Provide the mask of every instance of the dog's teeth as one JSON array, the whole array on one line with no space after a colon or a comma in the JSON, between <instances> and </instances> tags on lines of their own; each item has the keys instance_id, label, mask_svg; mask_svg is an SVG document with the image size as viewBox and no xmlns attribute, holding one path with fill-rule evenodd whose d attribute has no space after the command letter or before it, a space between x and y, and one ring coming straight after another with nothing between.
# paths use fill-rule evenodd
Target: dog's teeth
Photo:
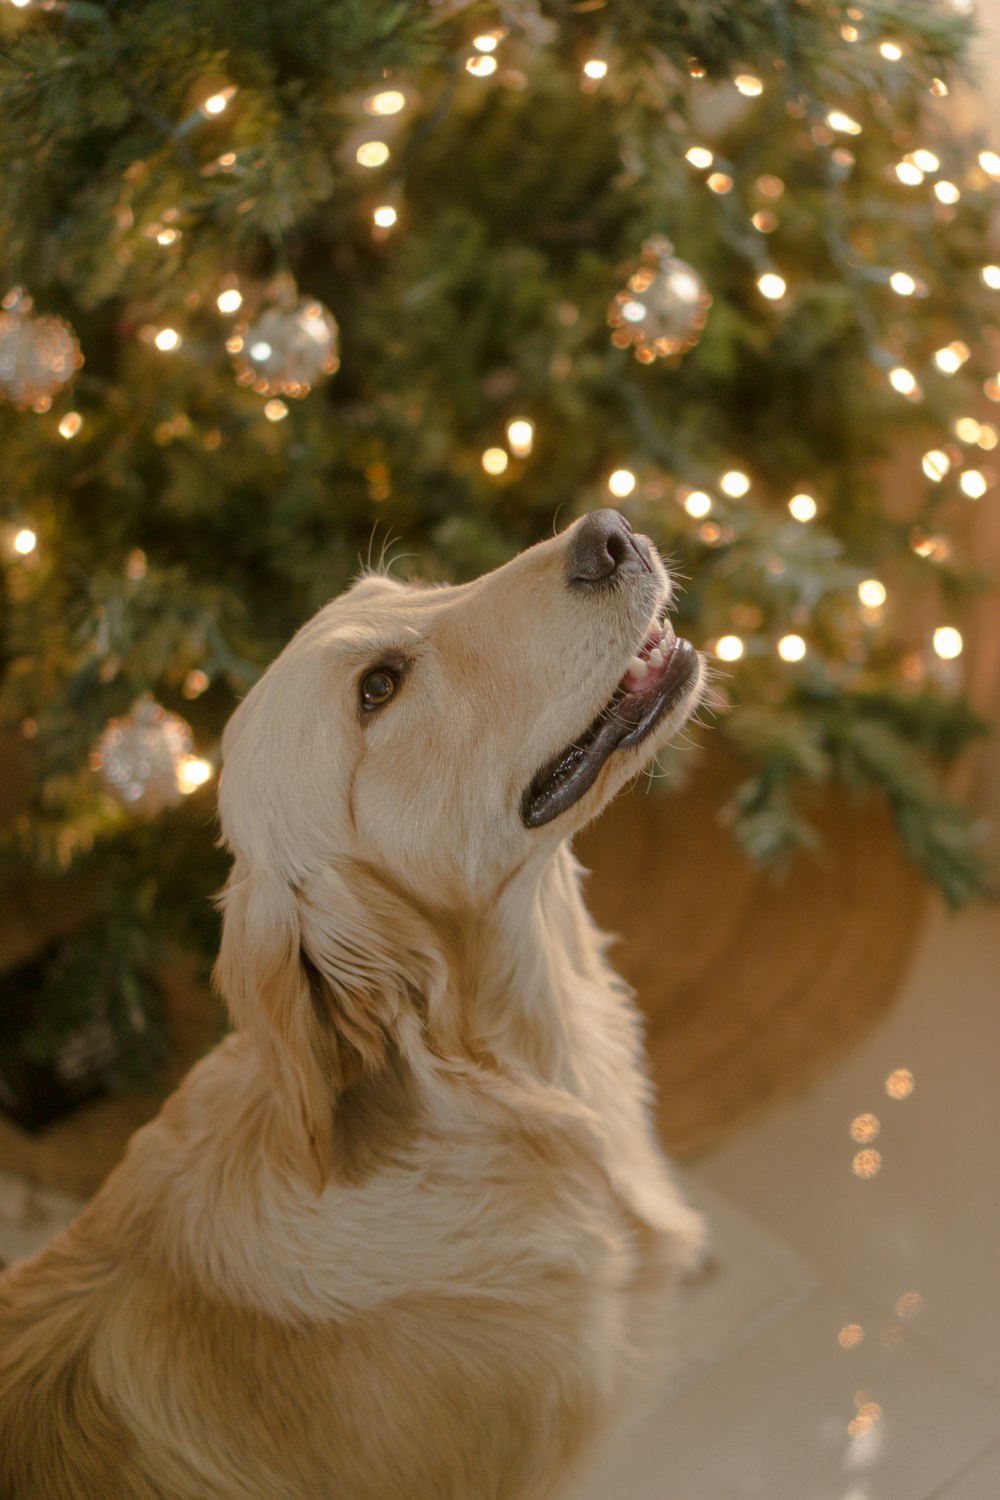
<instances>
[{"instance_id":1,"label":"dog's teeth","mask_svg":"<svg viewBox=\"0 0 1000 1500\"><path fill-rule=\"evenodd\" d=\"M628 663L628 675L638 679L642 679L648 674L649 668L648 663L639 656L633 656Z\"/></svg>"},{"instance_id":2,"label":"dog's teeth","mask_svg":"<svg viewBox=\"0 0 1000 1500\"><path fill-rule=\"evenodd\" d=\"M662 652L659 648L655 648L650 652L649 661L651 665L658 667L662 665L665 659Z\"/></svg>"}]
</instances>

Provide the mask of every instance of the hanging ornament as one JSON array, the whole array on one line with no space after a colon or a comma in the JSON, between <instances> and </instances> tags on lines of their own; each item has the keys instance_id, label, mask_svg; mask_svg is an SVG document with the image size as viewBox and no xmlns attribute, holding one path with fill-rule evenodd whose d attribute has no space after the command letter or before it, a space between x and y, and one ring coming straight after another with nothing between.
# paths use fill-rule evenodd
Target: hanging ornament
<instances>
[{"instance_id":1,"label":"hanging ornament","mask_svg":"<svg viewBox=\"0 0 1000 1500\"><path fill-rule=\"evenodd\" d=\"M47 411L51 406L53 397L71 378L84 362L79 344L69 324L55 316L37 317L32 315L33 301L19 288L14 288L0 300L0 398L5 398L22 410L31 408L37 412Z\"/></svg>"},{"instance_id":2,"label":"hanging ornament","mask_svg":"<svg viewBox=\"0 0 1000 1500\"><path fill-rule=\"evenodd\" d=\"M636 359L647 365L659 357L678 357L696 344L704 327L712 300L701 277L690 265L674 257L672 243L660 235L644 241L640 262L621 291L617 293L608 310L607 321L613 329L612 342L619 348L632 347Z\"/></svg>"},{"instance_id":3,"label":"hanging ornament","mask_svg":"<svg viewBox=\"0 0 1000 1500\"><path fill-rule=\"evenodd\" d=\"M253 322L238 323L227 345L235 366L237 382L267 396L305 397L315 383L335 373L339 366L339 329L336 320L326 307L314 298L299 297L293 283L283 279L279 285L273 302L255 317Z\"/></svg>"},{"instance_id":4,"label":"hanging ornament","mask_svg":"<svg viewBox=\"0 0 1000 1500\"><path fill-rule=\"evenodd\" d=\"M99 773L107 790L127 807L150 816L185 800L183 772L192 752L191 727L180 717L167 711L148 695L143 695L124 718L109 720L90 756L90 767Z\"/></svg>"}]
</instances>

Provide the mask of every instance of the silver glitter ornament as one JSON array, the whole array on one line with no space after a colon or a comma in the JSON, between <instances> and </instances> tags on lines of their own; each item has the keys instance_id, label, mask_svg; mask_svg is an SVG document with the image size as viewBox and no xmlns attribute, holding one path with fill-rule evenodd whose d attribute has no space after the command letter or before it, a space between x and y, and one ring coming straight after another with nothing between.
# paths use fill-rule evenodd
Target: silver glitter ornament
<instances>
[{"instance_id":1,"label":"silver glitter ornament","mask_svg":"<svg viewBox=\"0 0 1000 1500\"><path fill-rule=\"evenodd\" d=\"M138 700L126 716L108 721L90 758L90 767L99 773L107 790L128 808L148 815L153 815L184 800L185 793L179 772L192 751L191 727L178 716L169 712L147 695Z\"/></svg>"},{"instance_id":2,"label":"silver glitter ornament","mask_svg":"<svg viewBox=\"0 0 1000 1500\"><path fill-rule=\"evenodd\" d=\"M339 329L336 320L326 307L314 298L282 298L266 309L251 322L238 324L226 346L232 355L238 383L250 387L261 395L301 398L307 395L313 385L333 374L339 367Z\"/></svg>"},{"instance_id":3,"label":"silver glitter ornament","mask_svg":"<svg viewBox=\"0 0 1000 1500\"><path fill-rule=\"evenodd\" d=\"M0 395L22 410L30 408L38 412L47 411L51 406L53 396L68 382L83 363L83 356L73 330L64 320L54 316L38 317L32 315L33 301L19 288L14 288L0 300Z\"/></svg>"},{"instance_id":4,"label":"silver glitter ornament","mask_svg":"<svg viewBox=\"0 0 1000 1500\"><path fill-rule=\"evenodd\" d=\"M607 321L613 329L612 342L619 348L632 348L635 358L646 365L659 358L679 357L696 344L704 327L712 300L701 277L691 266L674 256L671 241L657 235L644 243L639 263L623 289L617 293L608 310Z\"/></svg>"}]
</instances>

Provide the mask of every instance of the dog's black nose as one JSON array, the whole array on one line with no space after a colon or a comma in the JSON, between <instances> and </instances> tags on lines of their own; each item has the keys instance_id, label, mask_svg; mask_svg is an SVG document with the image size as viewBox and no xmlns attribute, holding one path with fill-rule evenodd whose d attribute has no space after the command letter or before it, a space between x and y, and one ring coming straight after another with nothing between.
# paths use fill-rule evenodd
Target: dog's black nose
<instances>
[{"instance_id":1,"label":"dog's black nose","mask_svg":"<svg viewBox=\"0 0 1000 1500\"><path fill-rule=\"evenodd\" d=\"M569 541L567 551L567 576L570 584L599 584L610 580L621 570L629 565L649 571L649 564L626 519L613 509L600 509L589 514L577 525Z\"/></svg>"}]
</instances>

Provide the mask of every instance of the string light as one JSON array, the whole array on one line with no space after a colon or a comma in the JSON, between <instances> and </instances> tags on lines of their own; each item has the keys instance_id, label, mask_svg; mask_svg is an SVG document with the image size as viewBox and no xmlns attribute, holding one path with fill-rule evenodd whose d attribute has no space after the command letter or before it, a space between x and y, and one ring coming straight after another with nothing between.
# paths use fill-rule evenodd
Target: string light
<instances>
[{"instance_id":1,"label":"string light","mask_svg":"<svg viewBox=\"0 0 1000 1500\"><path fill-rule=\"evenodd\" d=\"M508 467L509 458L507 453L504 449L497 447L491 447L483 452L481 459L482 466L486 473L495 476L502 474Z\"/></svg>"},{"instance_id":2,"label":"string light","mask_svg":"<svg viewBox=\"0 0 1000 1500\"><path fill-rule=\"evenodd\" d=\"M886 603L887 592L883 583L876 579L867 579L858 584L859 599L864 606L871 609L878 609Z\"/></svg>"},{"instance_id":3,"label":"string light","mask_svg":"<svg viewBox=\"0 0 1000 1500\"><path fill-rule=\"evenodd\" d=\"M1000 266L993 264L989 264L982 267L980 273L981 278L986 285L992 289L1000 289Z\"/></svg>"},{"instance_id":4,"label":"string light","mask_svg":"<svg viewBox=\"0 0 1000 1500\"><path fill-rule=\"evenodd\" d=\"M953 424L953 430L959 441L968 444L977 443L980 435L980 424L974 417L959 417Z\"/></svg>"},{"instance_id":5,"label":"string light","mask_svg":"<svg viewBox=\"0 0 1000 1500\"><path fill-rule=\"evenodd\" d=\"M918 282L906 272L898 271L891 274L889 284L896 293L903 296L912 296L917 290Z\"/></svg>"},{"instance_id":6,"label":"string light","mask_svg":"<svg viewBox=\"0 0 1000 1500\"><path fill-rule=\"evenodd\" d=\"M608 488L612 495L618 498L624 498L632 493L636 485L636 476L630 469L618 469L611 474L608 480Z\"/></svg>"},{"instance_id":7,"label":"string light","mask_svg":"<svg viewBox=\"0 0 1000 1500\"><path fill-rule=\"evenodd\" d=\"M806 654L806 644L802 637L795 633L784 636L780 639L777 646L778 653L782 660L789 662L796 662L802 660Z\"/></svg>"},{"instance_id":8,"label":"string light","mask_svg":"<svg viewBox=\"0 0 1000 1500\"><path fill-rule=\"evenodd\" d=\"M914 1075L908 1068L900 1068L892 1071L886 1078L885 1091L888 1096L895 1099L902 1099L908 1097L912 1092L915 1085Z\"/></svg>"},{"instance_id":9,"label":"string light","mask_svg":"<svg viewBox=\"0 0 1000 1500\"><path fill-rule=\"evenodd\" d=\"M865 1335L863 1326L858 1324L848 1324L841 1328L837 1337L837 1342L842 1349L849 1349L857 1347L863 1340Z\"/></svg>"},{"instance_id":10,"label":"string light","mask_svg":"<svg viewBox=\"0 0 1000 1500\"><path fill-rule=\"evenodd\" d=\"M755 75L749 74L740 74L735 77L733 81L736 88L744 97L759 97L763 91L763 81Z\"/></svg>"},{"instance_id":11,"label":"string light","mask_svg":"<svg viewBox=\"0 0 1000 1500\"><path fill-rule=\"evenodd\" d=\"M721 195L731 191L734 184L732 177L725 173L719 172L715 172L710 175L707 180L707 185L711 191Z\"/></svg>"},{"instance_id":12,"label":"string light","mask_svg":"<svg viewBox=\"0 0 1000 1500\"><path fill-rule=\"evenodd\" d=\"M836 110L827 114L826 122L831 130L852 135L858 135L862 133L862 128L861 124L844 112Z\"/></svg>"},{"instance_id":13,"label":"string light","mask_svg":"<svg viewBox=\"0 0 1000 1500\"><path fill-rule=\"evenodd\" d=\"M396 224L398 217L397 211L392 205L382 205L375 208L372 215L375 226L384 229L390 228Z\"/></svg>"},{"instance_id":14,"label":"string light","mask_svg":"<svg viewBox=\"0 0 1000 1500\"><path fill-rule=\"evenodd\" d=\"M724 473L720 478L719 484L724 493L733 498L741 498L749 491L751 483L749 477L742 471L735 470Z\"/></svg>"},{"instance_id":15,"label":"string light","mask_svg":"<svg viewBox=\"0 0 1000 1500\"><path fill-rule=\"evenodd\" d=\"M987 480L981 471L974 469L966 469L959 475L959 485L964 494L971 499L975 500L981 498L988 488Z\"/></svg>"},{"instance_id":16,"label":"string light","mask_svg":"<svg viewBox=\"0 0 1000 1500\"><path fill-rule=\"evenodd\" d=\"M901 366L897 366L890 371L888 376L890 384L894 390L910 399L919 399L922 393L919 384L911 371Z\"/></svg>"},{"instance_id":17,"label":"string light","mask_svg":"<svg viewBox=\"0 0 1000 1500\"><path fill-rule=\"evenodd\" d=\"M14 551L21 556L28 556L37 548L37 534L29 528L21 528L13 537L12 544Z\"/></svg>"},{"instance_id":18,"label":"string light","mask_svg":"<svg viewBox=\"0 0 1000 1500\"><path fill-rule=\"evenodd\" d=\"M914 161L904 160L896 165L894 169L895 175L900 182L908 186L919 186L924 180L924 173Z\"/></svg>"},{"instance_id":19,"label":"string light","mask_svg":"<svg viewBox=\"0 0 1000 1500\"><path fill-rule=\"evenodd\" d=\"M983 450L991 451L997 447L1000 438L995 427L988 423L979 424L979 430L976 442Z\"/></svg>"},{"instance_id":20,"label":"string light","mask_svg":"<svg viewBox=\"0 0 1000 1500\"><path fill-rule=\"evenodd\" d=\"M467 72L476 77L481 78L488 77L496 72L498 64L496 58L488 54L481 54L468 58L465 65Z\"/></svg>"},{"instance_id":21,"label":"string light","mask_svg":"<svg viewBox=\"0 0 1000 1500\"><path fill-rule=\"evenodd\" d=\"M698 169L706 169L712 165L714 158L712 151L705 147L699 146L692 146L685 154L685 159L693 166Z\"/></svg>"},{"instance_id":22,"label":"string light","mask_svg":"<svg viewBox=\"0 0 1000 1500\"><path fill-rule=\"evenodd\" d=\"M390 153L388 145L381 141L368 141L358 147L355 154L358 164L367 168L375 168L381 166L388 160Z\"/></svg>"},{"instance_id":23,"label":"string light","mask_svg":"<svg viewBox=\"0 0 1000 1500\"><path fill-rule=\"evenodd\" d=\"M899 61L903 55L902 49L897 43L889 41L883 41L880 45L879 50L883 58L891 62Z\"/></svg>"},{"instance_id":24,"label":"string light","mask_svg":"<svg viewBox=\"0 0 1000 1500\"><path fill-rule=\"evenodd\" d=\"M818 508L815 499L806 493L799 493L791 498L788 503L788 508L793 518L802 523L810 521L815 518Z\"/></svg>"},{"instance_id":25,"label":"string light","mask_svg":"<svg viewBox=\"0 0 1000 1500\"><path fill-rule=\"evenodd\" d=\"M882 1164L881 1152L873 1148L867 1148L858 1152L853 1159L852 1168L855 1175L864 1180L872 1178L880 1171Z\"/></svg>"},{"instance_id":26,"label":"string light","mask_svg":"<svg viewBox=\"0 0 1000 1500\"><path fill-rule=\"evenodd\" d=\"M940 371L947 375L954 374L970 356L971 351L964 342L957 340L936 351L933 356L934 362Z\"/></svg>"},{"instance_id":27,"label":"string light","mask_svg":"<svg viewBox=\"0 0 1000 1500\"><path fill-rule=\"evenodd\" d=\"M1000 180L1000 155L991 150L982 150L977 157L980 166L987 174L995 179Z\"/></svg>"},{"instance_id":28,"label":"string light","mask_svg":"<svg viewBox=\"0 0 1000 1500\"><path fill-rule=\"evenodd\" d=\"M171 327L166 327L159 330L155 335L153 341L157 349L162 352L172 352L180 347L182 340L178 331Z\"/></svg>"},{"instance_id":29,"label":"string light","mask_svg":"<svg viewBox=\"0 0 1000 1500\"><path fill-rule=\"evenodd\" d=\"M950 470L951 464L947 454L941 450L930 450L924 454L921 461L923 471L928 478L935 482L941 482Z\"/></svg>"},{"instance_id":30,"label":"string light","mask_svg":"<svg viewBox=\"0 0 1000 1500\"><path fill-rule=\"evenodd\" d=\"M949 180L941 180L934 184L933 192L940 202L950 206L955 204L961 199L961 193L957 185Z\"/></svg>"},{"instance_id":31,"label":"string light","mask_svg":"<svg viewBox=\"0 0 1000 1500\"><path fill-rule=\"evenodd\" d=\"M534 424L527 418L513 418L508 422L506 430L508 443L512 452L519 457L525 457L532 452L534 437Z\"/></svg>"},{"instance_id":32,"label":"string light","mask_svg":"<svg viewBox=\"0 0 1000 1500\"><path fill-rule=\"evenodd\" d=\"M368 113L377 116L390 116L400 112L405 106L406 101L403 93L397 90L385 90L370 96L365 102L365 108Z\"/></svg>"},{"instance_id":33,"label":"string light","mask_svg":"<svg viewBox=\"0 0 1000 1500\"><path fill-rule=\"evenodd\" d=\"M583 65L582 71L585 76L591 80L598 81L602 79L607 75L608 69L608 63L601 59L594 58L586 61Z\"/></svg>"},{"instance_id":34,"label":"string light","mask_svg":"<svg viewBox=\"0 0 1000 1500\"><path fill-rule=\"evenodd\" d=\"M207 116L214 117L223 113L238 90L234 86L229 86L206 98L201 107L201 112Z\"/></svg>"},{"instance_id":35,"label":"string light","mask_svg":"<svg viewBox=\"0 0 1000 1500\"><path fill-rule=\"evenodd\" d=\"M229 288L220 293L216 300L216 304L219 311L225 314L231 314L237 312L243 303L242 293L237 288Z\"/></svg>"},{"instance_id":36,"label":"string light","mask_svg":"<svg viewBox=\"0 0 1000 1500\"><path fill-rule=\"evenodd\" d=\"M710 496L702 491L692 491L685 498L683 502L684 507L688 514L697 519L702 519L710 513L712 508L712 502Z\"/></svg>"},{"instance_id":37,"label":"string light","mask_svg":"<svg viewBox=\"0 0 1000 1500\"><path fill-rule=\"evenodd\" d=\"M192 700L200 696L210 685L210 680L206 673L199 669L194 669L188 673L183 684L182 691L185 698Z\"/></svg>"},{"instance_id":38,"label":"string light","mask_svg":"<svg viewBox=\"0 0 1000 1500\"><path fill-rule=\"evenodd\" d=\"M264 407L264 413L266 418L272 422L277 422L282 420L289 415L289 408L284 402L277 398L273 398L266 403Z\"/></svg>"},{"instance_id":39,"label":"string light","mask_svg":"<svg viewBox=\"0 0 1000 1500\"><path fill-rule=\"evenodd\" d=\"M176 776L178 789L185 795L189 795L211 778L214 770L210 761L191 755L184 755L177 761Z\"/></svg>"},{"instance_id":40,"label":"string light","mask_svg":"<svg viewBox=\"0 0 1000 1500\"><path fill-rule=\"evenodd\" d=\"M75 437L81 430L83 423L82 415L75 411L71 411L62 418L58 426L58 431L63 438L69 440Z\"/></svg>"},{"instance_id":41,"label":"string light","mask_svg":"<svg viewBox=\"0 0 1000 1500\"><path fill-rule=\"evenodd\" d=\"M781 197L784 192L784 182L776 176L771 174L762 174L757 180L755 185L757 189L763 196L773 199Z\"/></svg>"},{"instance_id":42,"label":"string light","mask_svg":"<svg viewBox=\"0 0 1000 1500\"><path fill-rule=\"evenodd\" d=\"M787 289L787 285L783 277L773 272L766 272L757 278L757 285L762 295L770 300L777 300L784 296Z\"/></svg>"},{"instance_id":43,"label":"string light","mask_svg":"<svg viewBox=\"0 0 1000 1500\"><path fill-rule=\"evenodd\" d=\"M853 1118L848 1134L857 1144L866 1144L876 1139L880 1132L881 1127L880 1122L874 1114L866 1113Z\"/></svg>"},{"instance_id":44,"label":"string light","mask_svg":"<svg viewBox=\"0 0 1000 1500\"><path fill-rule=\"evenodd\" d=\"M730 634L719 638L715 645L714 653L718 659L729 662L737 661L744 655L745 645L742 639L738 636Z\"/></svg>"},{"instance_id":45,"label":"string light","mask_svg":"<svg viewBox=\"0 0 1000 1500\"><path fill-rule=\"evenodd\" d=\"M951 660L957 658L962 652L964 643L961 634L955 627L943 626L934 630L932 641L934 651L942 660Z\"/></svg>"},{"instance_id":46,"label":"string light","mask_svg":"<svg viewBox=\"0 0 1000 1500\"><path fill-rule=\"evenodd\" d=\"M762 233L771 233L777 228L779 220L771 210L762 210L755 213L751 219L752 226Z\"/></svg>"},{"instance_id":47,"label":"string light","mask_svg":"<svg viewBox=\"0 0 1000 1500\"><path fill-rule=\"evenodd\" d=\"M496 31L481 34L473 38L473 45L479 52L490 53L495 51L504 33Z\"/></svg>"},{"instance_id":48,"label":"string light","mask_svg":"<svg viewBox=\"0 0 1000 1500\"><path fill-rule=\"evenodd\" d=\"M934 153L926 149L919 149L910 154L909 159L922 171L927 174L933 173L939 170L940 160Z\"/></svg>"}]
</instances>

